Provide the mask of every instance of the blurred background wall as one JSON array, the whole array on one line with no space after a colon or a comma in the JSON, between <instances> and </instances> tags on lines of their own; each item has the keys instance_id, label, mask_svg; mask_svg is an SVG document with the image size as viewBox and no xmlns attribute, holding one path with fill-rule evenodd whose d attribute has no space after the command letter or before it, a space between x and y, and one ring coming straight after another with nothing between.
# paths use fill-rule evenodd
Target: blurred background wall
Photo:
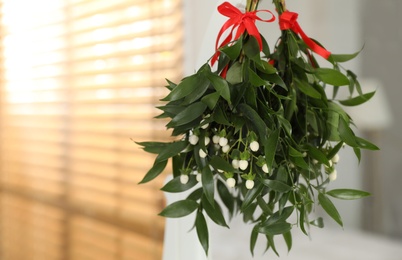
<instances>
[{"instance_id":1,"label":"blurred background wall","mask_svg":"<svg viewBox=\"0 0 402 260\"><path fill-rule=\"evenodd\" d=\"M369 139L380 146L381 151L364 153L362 161L358 163L353 151L346 149L341 152L341 161L338 167L338 180L331 185L335 188L355 188L370 191L373 195L370 199L355 201L335 201L345 223L345 229L364 230L383 235L401 238L402 211L401 167L402 151L400 134L401 130L401 117L399 113L401 104L398 99L402 90L399 86L399 73L402 68L400 60L402 56L400 51L402 32L399 14L401 10L402 2L397 0L382 1L360 0L351 1L345 0L328 0L324 1L306 0L287 0L288 9L299 13L299 22L304 30L309 36L318 40L330 51L337 54L349 54L362 50L357 58L343 65L357 74L365 91L377 90L377 95L369 105L359 109L352 108L348 110L358 125L357 134ZM225 19L211 13L221 1L198 1L185 2L186 12L186 40L185 73L190 74L206 60L213 52L215 37ZM258 27L273 47L279 32L276 25L259 23ZM272 9L271 1L261 1L260 9ZM331 219L326 219L326 225L336 228Z\"/></svg>"}]
</instances>

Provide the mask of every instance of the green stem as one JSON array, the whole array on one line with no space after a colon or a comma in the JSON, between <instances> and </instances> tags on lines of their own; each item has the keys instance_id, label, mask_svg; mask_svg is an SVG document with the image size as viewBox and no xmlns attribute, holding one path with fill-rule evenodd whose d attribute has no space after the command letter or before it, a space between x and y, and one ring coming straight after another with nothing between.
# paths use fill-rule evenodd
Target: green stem
<instances>
[{"instance_id":1,"label":"green stem","mask_svg":"<svg viewBox=\"0 0 402 260\"><path fill-rule=\"evenodd\" d=\"M285 0L273 0L273 2L279 15L281 15L285 10L286 12L286 5Z\"/></svg>"},{"instance_id":2,"label":"green stem","mask_svg":"<svg viewBox=\"0 0 402 260\"><path fill-rule=\"evenodd\" d=\"M256 11L258 7L259 1L261 0L247 0L246 9L247 13L248 12Z\"/></svg>"}]
</instances>

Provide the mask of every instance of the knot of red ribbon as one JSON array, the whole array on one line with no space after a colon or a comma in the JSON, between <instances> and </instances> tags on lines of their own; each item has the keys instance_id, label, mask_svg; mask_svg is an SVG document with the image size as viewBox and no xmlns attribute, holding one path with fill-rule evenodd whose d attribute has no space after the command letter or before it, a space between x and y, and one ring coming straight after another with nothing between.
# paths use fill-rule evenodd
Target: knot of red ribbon
<instances>
[{"instance_id":1,"label":"knot of red ribbon","mask_svg":"<svg viewBox=\"0 0 402 260\"><path fill-rule=\"evenodd\" d=\"M216 44L216 52L211 61L212 66L218 58L220 53L218 49L228 44L232 41L236 40L246 31L250 35L256 38L260 48L260 52L262 49L262 40L259 32L254 22L257 20L264 22L272 22L275 20L275 16L268 10L262 10L243 13L237 8L228 2L224 2L224 3L217 7L220 14L230 18L224 24L220 30L217 37ZM262 19L256 15L259 12L267 12L271 14L273 18L266 20ZM227 37L223 41L219 46L220 39L224 32L230 28L232 27L230 32ZM236 35L233 38L234 31L237 27Z\"/></svg>"},{"instance_id":2,"label":"knot of red ribbon","mask_svg":"<svg viewBox=\"0 0 402 260\"><path fill-rule=\"evenodd\" d=\"M293 12L285 11L280 15L279 20L280 29L285 30L289 29L296 33L300 35L303 40L311 50L323 57L323 58L328 59L331 54L331 53L324 48L319 45L307 36L301 28L298 22L297 23L298 14Z\"/></svg>"}]
</instances>

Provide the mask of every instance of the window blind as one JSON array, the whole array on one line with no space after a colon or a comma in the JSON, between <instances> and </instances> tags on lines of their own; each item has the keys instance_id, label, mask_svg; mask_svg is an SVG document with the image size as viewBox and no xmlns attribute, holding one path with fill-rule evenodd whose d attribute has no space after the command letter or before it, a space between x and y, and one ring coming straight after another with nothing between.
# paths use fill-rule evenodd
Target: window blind
<instances>
[{"instance_id":1,"label":"window blind","mask_svg":"<svg viewBox=\"0 0 402 260\"><path fill-rule=\"evenodd\" d=\"M0 0L1 19L0 42L0 247L0 258L5 260L32 259L143 259L161 259L162 252L164 220L156 215L163 207L164 199L157 182L145 185L137 185L152 164L154 158L141 150L131 141L161 140L169 138L162 121L151 119L160 112L154 108L159 99L165 95L165 77L177 82L182 76L182 13L180 0L34 0Z\"/></svg>"}]
</instances>

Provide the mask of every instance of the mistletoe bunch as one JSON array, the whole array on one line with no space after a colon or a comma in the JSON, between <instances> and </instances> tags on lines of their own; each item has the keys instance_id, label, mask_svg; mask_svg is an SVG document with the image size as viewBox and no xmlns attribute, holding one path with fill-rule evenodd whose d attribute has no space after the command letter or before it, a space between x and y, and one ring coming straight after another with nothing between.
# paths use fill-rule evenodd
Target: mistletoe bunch
<instances>
[{"instance_id":1,"label":"mistletoe bunch","mask_svg":"<svg viewBox=\"0 0 402 260\"><path fill-rule=\"evenodd\" d=\"M367 192L351 189L341 189L327 190L327 185L337 177L336 164L339 160L338 151L345 145L351 146L360 160L361 149L377 150L376 146L366 140L355 135L352 129L353 121L341 106L357 106L370 99L375 92L363 94L356 75L340 64L354 58L358 53L347 55L331 54L316 41L308 38L297 22L297 14L287 11L283 1L277 0L272 1L278 13L281 35L272 51L255 26L255 21L272 22L276 17L264 21L257 16L258 0L248 0L245 14L229 3L222 4L217 10L230 18L222 28L217 40L217 52L194 74L183 79L178 84L168 81L169 94L163 99L166 104L158 108L163 112L158 118L170 119L167 126L177 138L174 142L147 142L139 143L145 151L157 155L154 164L140 183L148 182L160 175L171 159L174 178L161 189L166 192L182 192L194 188L187 198L168 205L159 215L167 217L184 217L195 211L195 227L200 241L207 254L209 245L206 215L218 225L228 227L227 218L240 213L246 223L252 223L250 246L252 253L259 235L267 238L267 249L271 248L276 252L274 236L282 235L290 250L292 243L291 228L297 226L307 235L310 225L323 227L322 218L309 219L316 206L320 206L341 226L342 220L330 197L341 199L355 199L369 196ZM336 94L340 88L348 88L351 97L345 100L336 100ZM314 56L323 56L330 64L329 68L321 67ZM219 45L220 37L230 28L229 35ZM332 98L327 97L328 89L332 89ZM292 215L296 216L295 221L290 220Z\"/></svg>"}]
</instances>

